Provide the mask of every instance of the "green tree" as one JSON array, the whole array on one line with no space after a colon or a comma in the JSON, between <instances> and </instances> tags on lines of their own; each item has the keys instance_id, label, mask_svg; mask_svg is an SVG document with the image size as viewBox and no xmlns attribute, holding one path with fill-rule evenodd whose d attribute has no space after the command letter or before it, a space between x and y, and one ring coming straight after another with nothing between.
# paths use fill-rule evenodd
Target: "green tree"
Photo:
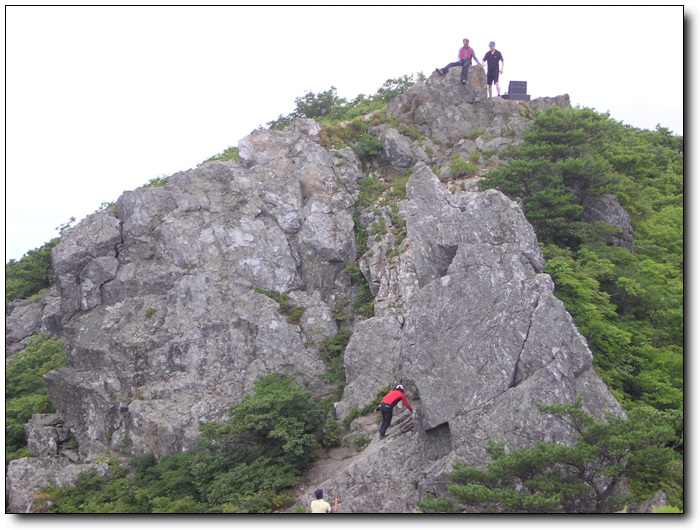
<instances>
[{"instance_id":1,"label":"green tree","mask_svg":"<svg viewBox=\"0 0 700 530\"><path fill-rule=\"evenodd\" d=\"M22 351L8 358L6 364L6 386L5 407L6 429L6 458L11 461L12 454L26 445L26 436L24 430L24 425L34 414L49 413L55 410L46 393L43 376L50 371L55 370L65 365L65 356L62 339L53 339L47 334L40 334L33 338Z\"/></svg>"},{"instance_id":2,"label":"green tree","mask_svg":"<svg viewBox=\"0 0 700 530\"><path fill-rule=\"evenodd\" d=\"M525 134L522 146L507 153L508 162L486 175L480 184L482 188L498 188L508 196L522 198L524 205L524 213L535 229L541 242L576 249L585 239L585 225L579 221L583 210L581 205L586 196L609 192L619 187L619 179L609 163L598 152L604 144L605 138L615 127L606 115L600 115L589 109L562 109L558 107L552 107L538 113Z\"/></svg>"},{"instance_id":3,"label":"green tree","mask_svg":"<svg viewBox=\"0 0 700 530\"><path fill-rule=\"evenodd\" d=\"M156 458L148 455L132 459L129 470L110 462L108 476L101 476L94 471L83 474L73 487L53 487L46 490L51 506L45 510L54 513L251 513L271 512L294 501L289 490L297 485L302 472L319 454L318 431L323 422L323 415L309 392L301 391L288 374L273 374L257 379L252 392L230 410L230 419L224 423L206 422L200 425L201 438L197 447L186 452Z\"/></svg>"},{"instance_id":4,"label":"green tree","mask_svg":"<svg viewBox=\"0 0 700 530\"><path fill-rule=\"evenodd\" d=\"M285 116L279 115L277 119L266 123L269 129L281 130L290 125L297 118L311 118L326 124L353 120L354 119L385 108L390 100L409 89L415 82L413 75L405 75L395 79L387 79L383 85L378 89L376 94L368 96L360 94L349 102L345 99L338 96L336 88L332 85L329 90L317 93L309 91L304 96L295 98L295 111ZM414 78L420 81L425 79L424 74L419 74ZM360 135L354 134L353 140Z\"/></svg>"},{"instance_id":5,"label":"green tree","mask_svg":"<svg viewBox=\"0 0 700 530\"><path fill-rule=\"evenodd\" d=\"M12 301L29 297L52 285L53 281L53 269L51 263L51 256L52 248L58 244L60 238L55 238L40 247L29 251L18 261L13 259L6 263L6 309Z\"/></svg>"},{"instance_id":6,"label":"green tree","mask_svg":"<svg viewBox=\"0 0 700 530\"><path fill-rule=\"evenodd\" d=\"M272 374L258 379L254 385L253 394L247 396L230 411L230 419L224 423L206 422L201 425L202 440L200 450L189 467L203 499L211 506L226 506L225 511L271 511L275 506L260 503L260 498L279 499L283 490L295 486L302 472L319 455L319 446L314 435L324 421L321 411L309 392L301 391L287 374Z\"/></svg>"},{"instance_id":7,"label":"green tree","mask_svg":"<svg viewBox=\"0 0 700 530\"><path fill-rule=\"evenodd\" d=\"M273 374L259 378L254 385L252 394L247 396L230 411L230 419L224 424L209 422L202 424L201 431L207 448L217 453L224 451L236 451L244 446L249 453L263 455L270 460L293 466L296 470L300 471L315 458L317 446L313 433L323 422L319 407L310 399L312 393L300 390L291 377L284 374Z\"/></svg>"},{"instance_id":8,"label":"green tree","mask_svg":"<svg viewBox=\"0 0 700 530\"><path fill-rule=\"evenodd\" d=\"M337 96L337 89L333 86L328 90L324 91L317 94L309 90L304 96L295 98L295 110L290 114L286 116L279 116L277 120L272 121L267 124L270 129L283 129L289 125L297 118L309 118L318 120L327 116L335 109L342 107L346 104L346 100Z\"/></svg>"},{"instance_id":9,"label":"green tree","mask_svg":"<svg viewBox=\"0 0 700 530\"><path fill-rule=\"evenodd\" d=\"M328 115L334 108L346 104L346 99L338 97L336 87L332 86L329 90L316 94L310 91L303 96L295 98L295 103L296 107L293 114L295 118L298 117L305 118L318 119Z\"/></svg>"},{"instance_id":10,"label":"green tree","mask_svg":"<svg viewBox=\"0 0 700 530\"><path fill-rule=\"evenodd\" d=\"M413 86L416 82L413 75L405 75L395 79L389 79L379 88L375 97L386 104L399 95L404 93ZM417 81L424 81L425 77L421 72L417 76Z\"/></svg>"},{"instance_id":11,"label":"green tree","mask_svg":"<svg viewBox=\"0 0 700 530\"><path fill-rule=\"evenodd\" d=\"M668 446L677 440L669 418L649 407L633 408L626 420L609 414L604 422L599 422L583 410L580 399L577 404L540 406L544 412L554 415L567 423L575 435L572 445L538 442L531 447L506 451L505 442L498 444L490 442L486 449L492 460L484 469L466 466L455 461L453 472L447 473L449 495L436 499L427 498L417 506L425 512L451 512L476 511L530 513L611 513L623 509L628 502L643 500L659 489L678 479L674 451ZM624 493L624 487L630 487L630 493Z\"/></svg>"}]
</instances>

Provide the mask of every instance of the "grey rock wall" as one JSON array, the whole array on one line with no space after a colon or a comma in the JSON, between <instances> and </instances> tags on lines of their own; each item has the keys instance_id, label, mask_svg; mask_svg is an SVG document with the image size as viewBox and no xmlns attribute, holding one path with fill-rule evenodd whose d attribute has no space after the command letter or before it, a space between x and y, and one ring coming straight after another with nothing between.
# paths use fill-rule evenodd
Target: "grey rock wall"
<instances>
[{"instance_id":1,"label":"grey rock wall","mask_svg":"<svg viewBox=\"0 0 700 530\"><path fill-rule=\"evenodd\" d=\"M352 216L360 169L351 149L332 152L319 146L316 138L305 131L257 131L241 142L242 162L214 162L171 177L166 187L127 192L118 199L115 211L100 212L83 220L59 244L53 256L62 303L63 334L67 348L67 366L46 376L47 392L72 428L82 450L88 454L109 448L126 446L136 453L164 454L190 448L197 437L199 421L224 418L228 409L242 398L259 375L286 370L305 374L305 385L321 393L329 387L318 378L325 368L311 342L338 332L331 314L337 292L346 288L349 280L341 271L356 256ZM289 324L276 303L258 290L289 293L293 303L306 309L301 325Z\"/></svg>"},{"instance_id":2,"label":"grey rock wall","mask_svg":"<svg viewBox=\"0 0 700 530\"><path fill-rule=\"evenodd\" d=\"M542 272L544 264L534 233L516 204L497 191L449 193L427 166L418 164L408 184L404 210L410 247L404 259L411 261L420 285L406 303L401 318L372 318L356 330L345 357L347 380L346 392L334 411L343 420L353 408L364 408L387 381L403 384L416 416L400 409L386 440L379 440L373 427L367 433L373 441L361 454L351 456L344 469L314 486L342 496L344 511L381 513L410 512L426 493L444 494L447 489L440 473L451 470L455 460L478 466L489 459L485 449L489 440L505 441L508 448L527 446L539 440L566 444L571 434L566 425L538 411L537 403L574 403L580 395L586 408L602 420L604 412L623 414L618 403L592 369L592 354L559 300L554 297L552 280ZM405 280L412 284L415 278L410 274Z\"/></svg>"}]
</instances>

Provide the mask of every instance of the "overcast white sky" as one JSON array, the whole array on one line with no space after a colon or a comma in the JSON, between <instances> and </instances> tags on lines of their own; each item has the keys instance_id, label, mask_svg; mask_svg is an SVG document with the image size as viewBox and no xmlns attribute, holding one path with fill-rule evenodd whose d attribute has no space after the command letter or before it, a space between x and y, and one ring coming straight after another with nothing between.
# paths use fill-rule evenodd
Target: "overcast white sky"
<instances>
[{"instance_id":1,"label":"overcast white sky","mask_svg":"<svg viewBox=\"0 0 700 530\"><path fill-rule=\"evenodd\" d=\"M388 79L433 70L455 60L463 37L467 37L480 59L488 50L488 42L493 39L506 60L500 86L505 93L510 80L526 81L531 98L569 94L572 104L593 108L629 125L653 130L657 124L683 135L684 15L683 6L585 7L587 6L491 7L5 7L6 51L6 260L17 259L58 235L56 228L74 217L78 220L151 179L193 167L238 142L256 128L294 110L294 99L310 91L317 93L335 86L341 98L374 93Z\"/></svg>"}]
</instances>

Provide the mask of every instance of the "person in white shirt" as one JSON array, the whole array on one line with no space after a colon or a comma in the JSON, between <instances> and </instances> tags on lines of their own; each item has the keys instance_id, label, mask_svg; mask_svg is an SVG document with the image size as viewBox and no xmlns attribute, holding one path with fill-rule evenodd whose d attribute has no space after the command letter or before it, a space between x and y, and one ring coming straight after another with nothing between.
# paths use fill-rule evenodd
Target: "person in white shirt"
<instances>
[{"instance_id":1,"label":"person in white shirt","mask_svg":"<svg viewBox=\"0 0 700 530\"><path fill-rule=\"evenodd\" d=\"M316 499L312 501L310 505L311 509L311 513L337 513L338 509L339 497L335 497L335 504L333 508L331 506L328 502L323 499L323 490L318 488L315 492Z\"/></svg>"}]
</instances>

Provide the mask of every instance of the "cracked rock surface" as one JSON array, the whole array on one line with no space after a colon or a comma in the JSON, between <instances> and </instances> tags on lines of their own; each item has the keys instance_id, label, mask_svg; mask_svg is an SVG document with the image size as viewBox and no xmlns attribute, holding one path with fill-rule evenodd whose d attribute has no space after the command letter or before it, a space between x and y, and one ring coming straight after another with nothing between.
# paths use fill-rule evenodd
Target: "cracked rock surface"
<instances>
[{"instance_id":1,"label":"cracked rock surface","mask_svg":"<svg viewBox=\"0 0 700 530\"><path fill-rule=\"evenodd\" d=\"M396 319L372 319L365 324L368 335L354 335L346 353L347 391L335 410L341 418L354 406L361 410L384 383L402 383L417 416L413 417L403 410L388 431L393 436L379 442L374 431L372 444L337 473L318 486L343 496L345 512L409 512L427 491L440 495L446 491L442 472L451 470L455 459L478 466L489 458L484 448L490 440L505 440L508 448L523 447L540 440L565 443L571 435L564 424L538 411L536 403L572 403L580 394L587 409L602 418L603 411L621 414L621 408L592 369L592 354L560 301L554 297L552 279L542 272L544 264L534 233L518 207L498 191L449 193L428 167L418 162L408 185L404 210L410 248L402 257L405 269L414 272L396 280L419 284L405 305L398 337L376 344L376 338L399 328ZM363 394L354 388L362 380ZM405 427L403 422L413 423L413 430Z\"/></svg>"}]
</instances>

